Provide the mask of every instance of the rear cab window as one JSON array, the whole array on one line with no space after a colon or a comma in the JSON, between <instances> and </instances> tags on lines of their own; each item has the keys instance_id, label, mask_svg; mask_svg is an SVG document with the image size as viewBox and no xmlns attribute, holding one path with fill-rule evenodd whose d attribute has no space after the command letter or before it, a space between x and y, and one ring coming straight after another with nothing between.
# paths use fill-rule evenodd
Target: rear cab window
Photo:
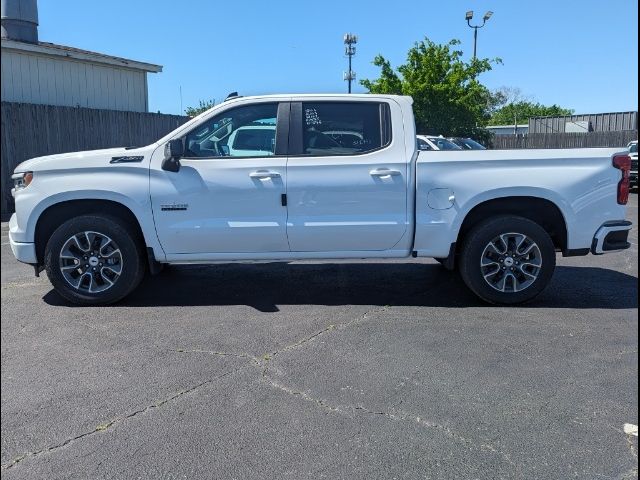
<instances>
[{"instance_id":1,"label":"rear cab window","mask_svg":"<svg viewBox=\"0 0 640 480\"><path fill-rule=\"evenodd\" d=\"M317 156L356 155L363 154L384 148L391 143L391 125L389 104L382 102L342 102L329 101L325 102L302 102L302 155Z\"/></svg>"}]
</instances>

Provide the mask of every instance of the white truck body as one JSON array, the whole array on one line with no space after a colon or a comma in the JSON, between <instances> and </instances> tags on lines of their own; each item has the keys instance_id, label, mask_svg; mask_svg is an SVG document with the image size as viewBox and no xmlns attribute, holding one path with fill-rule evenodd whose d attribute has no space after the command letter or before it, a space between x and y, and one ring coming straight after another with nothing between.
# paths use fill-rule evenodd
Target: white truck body
<instances>
[{"instance_id":1,"label":"white truck body","mask_svg":"<svg viewBox=\"0 0 640 480\"><path fill-rule=\"evenodd\" d=\"M379 95L282 95L230 99L193 119L151 145L129 149L120 148L46 156L26 161L15 168L17 182L28 171L34 178L26 188L19 185L14 193L16 212L10 219L10 245L17 259L43 269L45 245L59 221L42 234L48 212L65 205L83 205L82 214L92 202L106 215L114 202L131 212L141 231L150 261L162 263L202 263L255 260L430 257L453 260L471 214L487 207L487 212L508 213L510 204L517 209L513 214L527 217L527 202L537 201L535 216L545 215L538 207L547 207L549 218L555 218L557 231L550 231L556 250L568 255L614 251L627 247L607 248L602 244L609 232L630 230L618 191L623 175L611 160L624 153L617 149L442 151L418 152L411 98ZM278 129L290 128L288 145L276 146L275 155L249 157L220 155L179 159L179 172L163 169L168 142L185 138L210 120L239 107L278 105ZM303 154L291 148L294 121L301 122L299 105L346 104L354 105L360 102L379 104L390 130L379 135L389 137L387 144L363 153L347 154L362 146L324 144L328 154L310 147ZM322 119L307 130L313 134L323 126ZM307 124L317 112L303 111Z\"/></svg>"}]
</instances>

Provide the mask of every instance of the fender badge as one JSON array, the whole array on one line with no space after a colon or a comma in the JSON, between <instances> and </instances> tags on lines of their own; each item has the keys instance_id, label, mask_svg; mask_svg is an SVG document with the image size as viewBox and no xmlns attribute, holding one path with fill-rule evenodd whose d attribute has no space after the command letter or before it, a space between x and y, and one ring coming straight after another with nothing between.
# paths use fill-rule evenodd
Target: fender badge
<instances>
[{"instance_id":1,"label":"fender badge","mask_svg":"<svg viewBox=\"0 0 640 480\"><path fill-rule=\"evenodd\" d=\"M117 157L112 157L112 158L110 162L111 164L122 163L137 163L141 162L144 158L144 156L121 156Z\"/></svg>"},{"instance_id":2,"label":"fender badge","mask_svg":"<svg viewBox=\"0 0 640 480\"><path fill-rule=\"evenodd\" d=\"M161 205L161 211L184 211L188 209L188 204L165 204Z\"/></svg>"}]
</instances>

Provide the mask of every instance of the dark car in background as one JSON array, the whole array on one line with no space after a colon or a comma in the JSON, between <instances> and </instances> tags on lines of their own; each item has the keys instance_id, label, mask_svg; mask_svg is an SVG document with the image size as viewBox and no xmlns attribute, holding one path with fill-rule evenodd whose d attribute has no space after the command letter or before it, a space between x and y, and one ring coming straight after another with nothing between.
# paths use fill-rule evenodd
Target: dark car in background
<instances>
[{"instance_id":1,"label":"dark car in background","mask_svg":"<svg viewBox=\"0 0 640 480\"><path fill-rule=\"evenodd\" d=\"M461 148L465 150L483 150L487 148L475 140L470 138L452 137L447 139L449 140L457 145Z\"/></svg>"}]
</instances>

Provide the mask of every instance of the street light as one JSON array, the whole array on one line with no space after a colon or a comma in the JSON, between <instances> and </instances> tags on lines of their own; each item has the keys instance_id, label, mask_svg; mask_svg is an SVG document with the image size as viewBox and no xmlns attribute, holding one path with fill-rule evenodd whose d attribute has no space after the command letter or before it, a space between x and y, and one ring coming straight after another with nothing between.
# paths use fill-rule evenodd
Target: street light
<instances>
[{"instance_id":1,"label":"street light","mask_svg":"<svg viewBox=\"0 0 640 480\"><path fill-rule=\"evenodd\" d=\"M351 86L352 82L356 77L356 73L352 69L352 57L355 55L356 49L354 45L357 43L357 36L349 33L344 35L345 53L348 57L348 72L344 72L343 79L348 82L348 93L351 93Z\"/></svg>"},{"instance_id":2,"label":"street light","mask_svg":"<svg viewBox=\"0 0 640 480\"><path fill-rule=\"evenodd\" d=\"M493 11L487 11L484 15L482 24L474 26L470 23L473 17L473 11L467 11L465 17L469 27L474 29L474 43L473 58L476 59L477 43L477 34L478 29L484 27L485 23L490 19L493 14Z\"/></svg>"}]
</instances>

